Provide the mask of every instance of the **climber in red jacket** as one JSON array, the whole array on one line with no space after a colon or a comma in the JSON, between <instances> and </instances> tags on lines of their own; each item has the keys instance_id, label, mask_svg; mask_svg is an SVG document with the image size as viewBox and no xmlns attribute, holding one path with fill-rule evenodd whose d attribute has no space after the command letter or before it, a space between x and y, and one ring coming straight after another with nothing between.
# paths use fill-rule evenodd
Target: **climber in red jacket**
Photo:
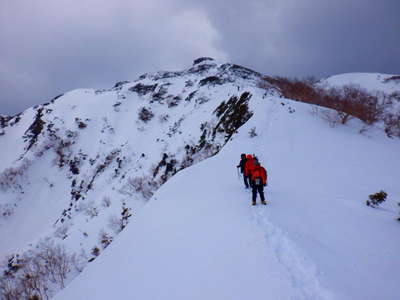
<instances>
[{"instance_id":1,"label":"climber in red jacket","mask_svg":"<svg viewBox=\"0 0 400 300\"><path fill-rule=\"evenodd\" d=\"M254 167L251 172L252 192L252 204L256 206L256 202L257 192L260 194L261 202L263 205L267 205L266 204L264 193L264 188L267 184L267 174L266 169L262 167L258 161L254 161Z\"/></svg>"},{"instance_id":2,"label":"climber in red jacket","mask_svg":"<svg viewBox=\"0 0 400 300\"><path fill-rule=\"evenodd\" d=\"M248 154L246 157L246 160L244 168L244 176L248 177L249 179L249 183L251 188L253 186L252 183L252 179L251 174L255 166L254 163L255 161L252 155Z\"/></svg>"}]
</instances>

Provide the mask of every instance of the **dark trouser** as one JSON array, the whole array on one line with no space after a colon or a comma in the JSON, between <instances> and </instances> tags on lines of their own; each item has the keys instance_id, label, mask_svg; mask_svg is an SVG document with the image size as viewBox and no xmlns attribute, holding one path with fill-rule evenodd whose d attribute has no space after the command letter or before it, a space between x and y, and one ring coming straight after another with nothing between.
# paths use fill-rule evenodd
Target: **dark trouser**
<instances>
[{"instance_id":1,"label":"dark trouser","mask_svg":"<svg viewBox=\"0 0 400 300\"><path fill-rule=\"evenodd\" d=\"M249 182L248 184L249 180L249 177L244 175L243 173L243 177L244 183L247 189L249 186Z\"/></svg>"},{"instance_id":2,"label":"dark trouser","mask_svg":"<svg viewBox=\"0 0 400 300\"><path fill-rule=\"evenodd\" d=\"M265 201L264 190L264 186L262 184L258 185L255 185L253 182L252 189L252 199L254 203L256 201L257 193L257 191L260 195L261 199L261 201Z\"/></svg>"}]
</instances>

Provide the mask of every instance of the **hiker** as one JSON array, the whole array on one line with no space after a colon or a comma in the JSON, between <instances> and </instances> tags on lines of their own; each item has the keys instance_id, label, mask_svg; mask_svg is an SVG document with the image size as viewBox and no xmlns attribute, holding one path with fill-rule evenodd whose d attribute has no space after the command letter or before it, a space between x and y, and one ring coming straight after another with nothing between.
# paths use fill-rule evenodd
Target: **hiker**
<instances>
[{"instance_id":1,"label":"hiker","mask_svg":"<svg viewBox=\"0 0 400 300\"><path fill-rule=\"evenodd\" d=\"M252 155L248 154L246 157L246 160L244 170L244 176L246 176L248 178L249 186L252 187L252 180L251 173L254 168L255 165L254 164L255 161Z\"/></svg>"},{"instance_id":2,"label":"hiker","mask_svg":"<svg viewBox=\"0 0 400 300\"><path fill-rule=\"evenodd\" d=\"M246 154L242 153L244 154L241 154L241 159L239 163L239 165L237 165L237 169L238 168L240 167L240 171L243 175L243 177L244 183L246 188L249 188L248 178L249 177L244 174L245 164L247 159L246 158Z\"/></svg>"},{"instance_id":3,"label":"hiker","mask_svg":"<svg viewBox=\"0 0 400 300\"><path fill-rule=\"evenodd\" d=\"M252 205L256 205L256 203L257 191L260 195L262 205L266 205L266 203L264 193L264 187L266 186L267 182L267 174L266 169L262 167L258 161L255 161L254 166L255 164L254 168L251 173L252 191Z\"/></svg>"}]
</instances>

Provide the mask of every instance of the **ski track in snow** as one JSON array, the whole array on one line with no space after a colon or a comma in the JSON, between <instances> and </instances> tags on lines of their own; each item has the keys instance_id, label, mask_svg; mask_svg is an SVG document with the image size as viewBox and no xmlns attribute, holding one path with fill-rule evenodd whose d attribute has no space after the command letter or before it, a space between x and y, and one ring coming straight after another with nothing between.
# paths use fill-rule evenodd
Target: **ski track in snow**
<instances>
[{"instance_id":1,"label":"ski track in snow","mask_svg":"<svg viewBox=\"0 0 400 300\"><path fill-rule=\"evenodd\" d=\"M267 207L260 207L259 203L252 211L252 219L261 229L265 238L266 246L272 248L274 254L279 263L284 266L290 277L292 286L299 293L292 297L296 300L322 299L326 300L334 298L331 292L322 287L319 281L317 268L307 255L292 241L282 229L272 224L269 220L269 210L270 202L268 202ZM265 158L269 157L268 149L264 148L262 140L269 140L268 138L272 122L278 118L276 113L283 102L286 106L286 100L278 98L273 99L269 98L274 102L269 106L267 116L268 116L264 131L263 139L254 139L254 149L257 149L257 153L263 153L261 161ZM268 188L265 189L266 200L269 201L268 192Z\"/></svg>"},{"instance_id":2,"label":"ski track in snow","mask_svg":"<svg viewBox=\"0 0 400 300\"><path fill-rule=\"evenodd\" d=\"M271 223L268 219L268 213L266 212L271 204L269 202L265 208L259 205L253 208L252 218L261 229L264 234L265 241L268 247L272 248L278 261L282 264L289 274L291 279L293 288L299 293L294 296L293 300L306 299L322 299L326 300L334 298L331 292L325 289L320 285L318 277L318 271L315 265L295 244L282 230Z\"/></svg>"}]
</instances>

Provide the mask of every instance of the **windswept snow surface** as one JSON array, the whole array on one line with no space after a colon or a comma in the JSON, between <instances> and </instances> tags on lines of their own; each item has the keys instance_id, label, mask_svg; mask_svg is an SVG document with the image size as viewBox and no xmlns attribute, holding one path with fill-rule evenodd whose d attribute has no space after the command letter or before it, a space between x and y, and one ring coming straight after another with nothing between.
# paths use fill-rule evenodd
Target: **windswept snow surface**
<instances>
[{"instance_id":1,"label":"windswept snow surface","mask_svg":"<svg viewBox=\"0 0 400 300\"><path fill-rule=\"evenodd\" d=\"M398 181L400 177L399 141L386 138L383 133L372 129L363 134L358 134L361 124L355 121L346 126L331 128L321 119L310 114L310 106L274 97L262 99L261 95L255 95L250 108L256 113L217 155L178 173L162 186L113 243L66 288L56 295L56 300L83 299L275 299L398 299L398 272L400 265L399 225L395 220L400 192ZM269 183L266 191L268 206L250 206L251 194L244 186L235 169L242 152L257 154L261 162L268 169ZM383 189L388 193L388 200L377 210L364 205L368 195ZM257 137L250 138L248 132L256 126Z\"/></svg>"},{"instance_id":2,"label":"windswept snow surface","mask_svg":"<svg viewBox=\"0 0 400 300\"><path fill-rule=\"evenodd\" d=\"M389 94L400 90L400 79L399 75L393 75L377 73L346 73L328 77L327 79L322 81L322 83L326 83L333 86L341 86L351 84L357 85L369 91L383 91Z\"/></svg>"}]
</instances>

